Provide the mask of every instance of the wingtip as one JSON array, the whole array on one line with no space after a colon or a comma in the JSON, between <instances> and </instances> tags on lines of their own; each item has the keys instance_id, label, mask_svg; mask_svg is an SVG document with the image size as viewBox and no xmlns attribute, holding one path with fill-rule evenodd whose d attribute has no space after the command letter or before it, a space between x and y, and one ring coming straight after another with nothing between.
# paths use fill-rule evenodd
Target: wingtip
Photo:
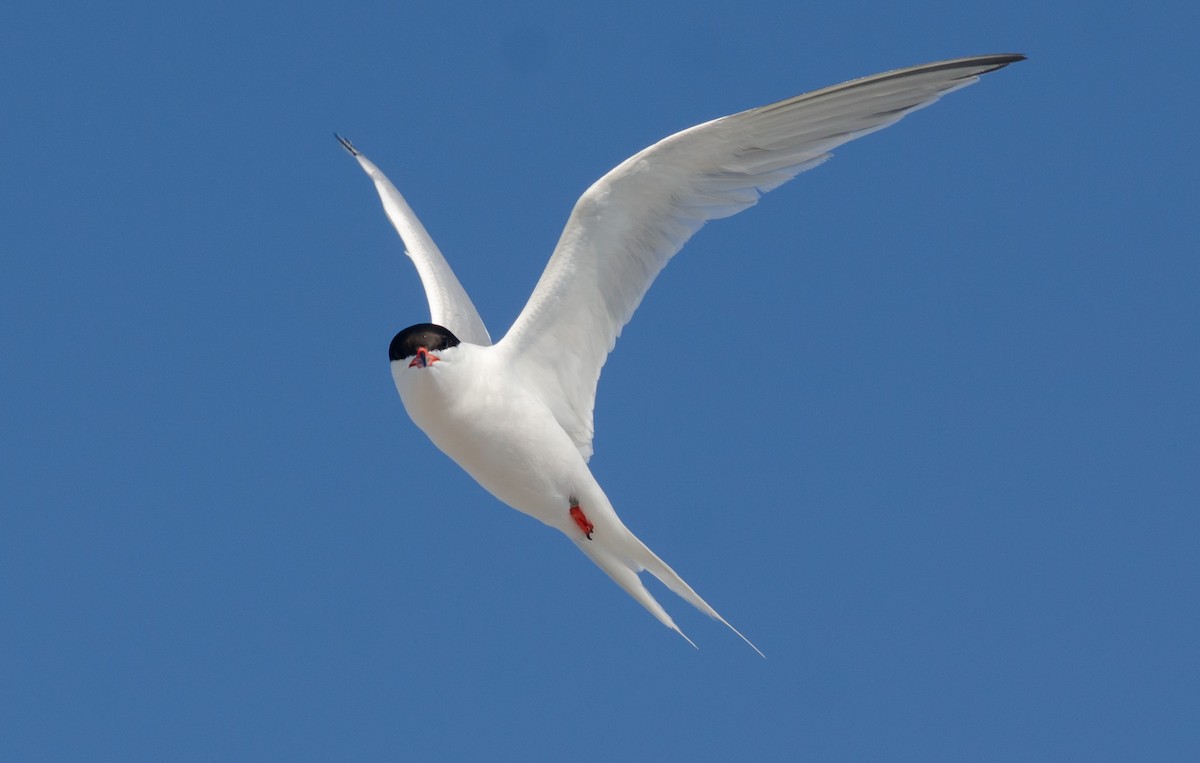
<instances>
[{"instance_id":1,"label":"wingtip","mask_svg":"<svg viewBox=\"0 0 1200 763\"><path fill-rule=\"evenodd\" d=\"M964 75L963 79L972 82L977 81L978 77L1004 68L1011 64L1026 60L1026 55L1019 53L1002 53L971 56L941 61L886 73L880 76L903 76L916 70L925 71L950 70L969 70L969 74ZM866 80L875 80L869 76Z\"/></svg>"},{"instance_id":2,"label":"wingtip","mask_svg":"<svg viewBox=\"0 0 1200 763\"><path fill-rule=\"evenodd\" d=\"M1027 56L1020 53L1005 53L1003 54L994 54L982 57L981 63L991 66L988 71L995 71L1017 62L1027 60Z\"/></svg>"},{"instance_id":3,"label":"wingtip","mask_svg":"<svg viewBox=\"0 0 1200 763\"><path fill-rule=\"evenodd\" d=\"M360 154L358 151L348 139L335 132L335 137L345 150L353 156L357 158Z\"/></svg>"},{"instance_id":4,"label":"wingtip","mask_svg":"<svg viewBox=\"0 0 1200 763\"><path fill-rule=\"evenodd\" d=\"M998 62L1011 63L1027 59L1026 54L1015 52L1011 52L1007 53L993 54L990 57Z\"/></svg>"}]
</instances>

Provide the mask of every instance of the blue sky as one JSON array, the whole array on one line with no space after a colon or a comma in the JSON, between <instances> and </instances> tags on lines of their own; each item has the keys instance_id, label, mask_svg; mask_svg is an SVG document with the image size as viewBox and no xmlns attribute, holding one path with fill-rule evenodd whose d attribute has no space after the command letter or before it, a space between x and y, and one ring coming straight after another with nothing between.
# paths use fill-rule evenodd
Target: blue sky
<instances>
[{"instance_id":1,"label":"blue sky","mask_svg":"<svg viewBox=\"0 0 1200 763\"><path fill-rule=\"evenodd\" d=\"M1195 9L1185 4L1014 3L606 3L602 9L562 3L482 4L22 3L0 9L0 385L0 492L0 756L7 760L757 759L762 760L1194 760L1200 752L1200 620L1196 610L1200 444L1197 213ZM707 226L663 273L611 357L598 390L594 471L628 525L769 656L767 660L660 587L652 588L701 650L664 629L554 532L501 506L430 445L403 414L384 353L396 330L428 317L421 288L366 179L331 134L343 132L394 179L445 252L497 337L521 309L578 194L611 166L664 135L714 117L877 71L955 56L1011 50L1031 57L883 132L853 143L743 215Z\"/></svg>"}]
</instances>

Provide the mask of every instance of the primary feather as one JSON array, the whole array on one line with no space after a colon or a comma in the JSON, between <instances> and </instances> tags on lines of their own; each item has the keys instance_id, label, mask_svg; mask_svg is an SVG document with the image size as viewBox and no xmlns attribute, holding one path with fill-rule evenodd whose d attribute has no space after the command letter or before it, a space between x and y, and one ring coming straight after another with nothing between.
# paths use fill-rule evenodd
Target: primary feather
<instances>
[{"instance_id":1,"label":"primary feather","mask_svg":"<svg viewBox=\"0 0 1200 763\"><path fill-rule=\"evenodd\" d=\"M824 161L834 147L892 124L946 94L976 82L979 76L1024 58L1014 53L971 57L916 66L854 80L704 123L666 138L630 157L593 184L576 203L552 256L523 311L498 345L508 351L549 358L548 349L572 346L569 357L557 358L529 380L544 387L543 394L585 458L592 456L594 394L601 369L618 336L660 271L706 221L735 214L755 204L760 195Z\"/></svg>"}]
</instances>

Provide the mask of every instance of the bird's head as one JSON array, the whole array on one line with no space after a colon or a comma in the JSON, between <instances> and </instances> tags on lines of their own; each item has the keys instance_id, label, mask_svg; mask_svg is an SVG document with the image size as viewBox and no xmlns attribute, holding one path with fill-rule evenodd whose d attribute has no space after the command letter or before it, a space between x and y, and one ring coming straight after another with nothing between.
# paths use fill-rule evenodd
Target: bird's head
<instances>
[{"instance_id":1,"label":"bird's head","mask_svg":"<svg viewBox=\"0 0 1200 763\"><path fill-rule=\"evenodd\" d=\"M437 353L460 344L458 338L446 328L432 323L421 323L404 329L393 338L389 347L389 358L392 363L402 362L408 368L427 368L442 359Z\"/></svg>"}]
</instances>

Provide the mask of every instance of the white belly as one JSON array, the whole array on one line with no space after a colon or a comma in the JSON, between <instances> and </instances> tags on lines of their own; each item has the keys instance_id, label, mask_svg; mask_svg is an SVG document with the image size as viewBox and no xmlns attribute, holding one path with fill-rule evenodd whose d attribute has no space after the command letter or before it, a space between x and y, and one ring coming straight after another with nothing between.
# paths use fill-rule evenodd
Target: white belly
<instances>
[{"instance_id":1,"label":"white belly","mask_svg":"<svg viewBox=\"0 0 1200 763\"><path fill-rule=\"evenodd\" d=\"M430 439L497 499L550 525L561 528L567 523L571 498L594 481L576 447L542 402L515 384L506 384L503 375L498 379L483 363L462 363L463 357L446 357L454 363L435 363L425 369L407 369L393 362L393 375L408 415Z\"/></svg>"}]
</instances>

